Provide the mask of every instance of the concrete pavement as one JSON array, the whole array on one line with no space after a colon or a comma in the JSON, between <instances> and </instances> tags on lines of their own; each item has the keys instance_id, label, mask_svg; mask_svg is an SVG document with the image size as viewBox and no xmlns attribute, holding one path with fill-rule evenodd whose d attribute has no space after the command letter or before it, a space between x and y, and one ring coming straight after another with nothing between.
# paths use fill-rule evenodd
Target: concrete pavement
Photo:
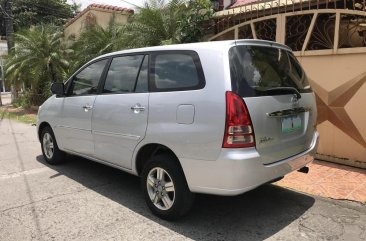
<instances>
[{"instance_id":1,"label":"concrete pavement","mask_svg":"<svg viewBox=\"0 0 366 241\"><path fill-rule=\"evenodd\" d=\"M57 166L50 166L45 163L41 155L40 145L36 137L36 127L2 119L0 123L0 237L1 241L12 240L256 240L362 240L366 240L366 206L359 203L321 198L303 194L272 185L267 185L237 197L222 197L198 195L192 211L188 216L178 222L169 222L161 220L152 215L145 205L140 191L138 178L109 167L76 157L68 157L65 164Z\"/></svg>"}]
</instances>

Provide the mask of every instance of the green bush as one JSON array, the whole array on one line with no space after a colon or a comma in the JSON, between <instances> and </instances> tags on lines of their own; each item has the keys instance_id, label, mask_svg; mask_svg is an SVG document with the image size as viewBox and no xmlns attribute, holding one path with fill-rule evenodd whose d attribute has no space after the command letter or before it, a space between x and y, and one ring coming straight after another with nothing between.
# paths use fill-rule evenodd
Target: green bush
<instances>
[{"instance_id":1,"label":"green bush","mask_svg":"<svg viewBox=\"0 0 366 241\"><path fill-rule=\"evenodd\" d=\"M46 91L42 94L32 93L34 92L26 91L28 92L24 92L17 97L13 102L13 106L17 107L21 107L25 109L28 109L33 106L39 106L50 96L50 92L48 90L46 93Z\"/></svg>"},{"instance_id":2,"label":"green bush","mask_svg":"<svg viewBox=\"0 0 366 241\"><path fill-rule=\"evenodd\" d=\"M14 105L12 106L18 107L22 107L26 109L27 109L31 107L31 102L29 100L29 92L24 92L26 93L19 94L19 96L14 100L12 104Z\"/></svg>"}]
</instances>

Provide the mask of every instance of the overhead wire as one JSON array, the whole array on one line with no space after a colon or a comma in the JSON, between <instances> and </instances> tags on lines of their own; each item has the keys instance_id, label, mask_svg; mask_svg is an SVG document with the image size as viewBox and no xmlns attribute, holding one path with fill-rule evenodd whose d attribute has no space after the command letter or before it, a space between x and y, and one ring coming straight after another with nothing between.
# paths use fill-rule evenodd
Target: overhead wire
<instances>
[{"instance_id":1,"label":"overhead wire","mask_svg":"<svg viewBox=\"0 0 366 241\"><path fill-rule=\"evenodd\" d=\"M128 1L124 0L118 0L120 1L131 5L139 8L142 6L139 6Z\"/></svg>"}]
</instances>

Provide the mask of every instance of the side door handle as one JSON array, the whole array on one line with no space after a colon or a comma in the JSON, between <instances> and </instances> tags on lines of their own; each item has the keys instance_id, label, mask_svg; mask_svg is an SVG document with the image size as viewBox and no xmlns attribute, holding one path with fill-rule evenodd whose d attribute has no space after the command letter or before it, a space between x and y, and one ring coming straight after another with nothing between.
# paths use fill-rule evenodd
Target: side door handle
<instances>
[{"instance_id":1,"label":"side door handle","mask_svg":"<svg viewBox=\"0 0 366 241\"><path fill-rule=\"evenodd\" d=\"M136 114L141 112L145 110L145 107L142 106L138 103L131 107L131 111L132 109Z\"/></svg>"},{"instance_id":2,"label":"side door handle","mask_svg":"<svg viewBox=\"0 0 366 241\"><path fill-rule=\"evenodd\" d=\"M81 107L84 109L85 113L86 112L92 109L94 107L92 105L86 104Z\"/></svg>"}]
</instances>

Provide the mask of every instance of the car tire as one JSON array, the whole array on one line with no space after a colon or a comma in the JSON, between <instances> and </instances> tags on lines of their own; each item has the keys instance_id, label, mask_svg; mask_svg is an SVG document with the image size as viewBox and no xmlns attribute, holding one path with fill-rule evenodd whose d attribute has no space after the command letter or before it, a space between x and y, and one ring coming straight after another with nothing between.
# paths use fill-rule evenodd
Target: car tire
<instances>
[{"instance_id":1,"label":"car tire","mask_svg":"<svg viewBox=\"0 0 366 241\"><path fill-rule=\"evenodd\" d=\"M142 173L141 185L146 203L150 210L157 216L166 220L175 220L185 215L190 209L194 201L194 194L190 192L187 183L180 165L174 156L166 154L160 154L152 157L145 166Z\"/></svg>"},{"instance_id":2,"label":"car tire","mask_svg":"<svg viewBox=\"0 0 366 241\"><path fill-rule=\"evenodd\" d=\"M52 127L46 126L48 127L43 128L41 134L41 145L43 156L47 163L52 165L59 164L65 160L65 152L59 150L54 134L51 128Z\"/></svg>"}]
</instances>

